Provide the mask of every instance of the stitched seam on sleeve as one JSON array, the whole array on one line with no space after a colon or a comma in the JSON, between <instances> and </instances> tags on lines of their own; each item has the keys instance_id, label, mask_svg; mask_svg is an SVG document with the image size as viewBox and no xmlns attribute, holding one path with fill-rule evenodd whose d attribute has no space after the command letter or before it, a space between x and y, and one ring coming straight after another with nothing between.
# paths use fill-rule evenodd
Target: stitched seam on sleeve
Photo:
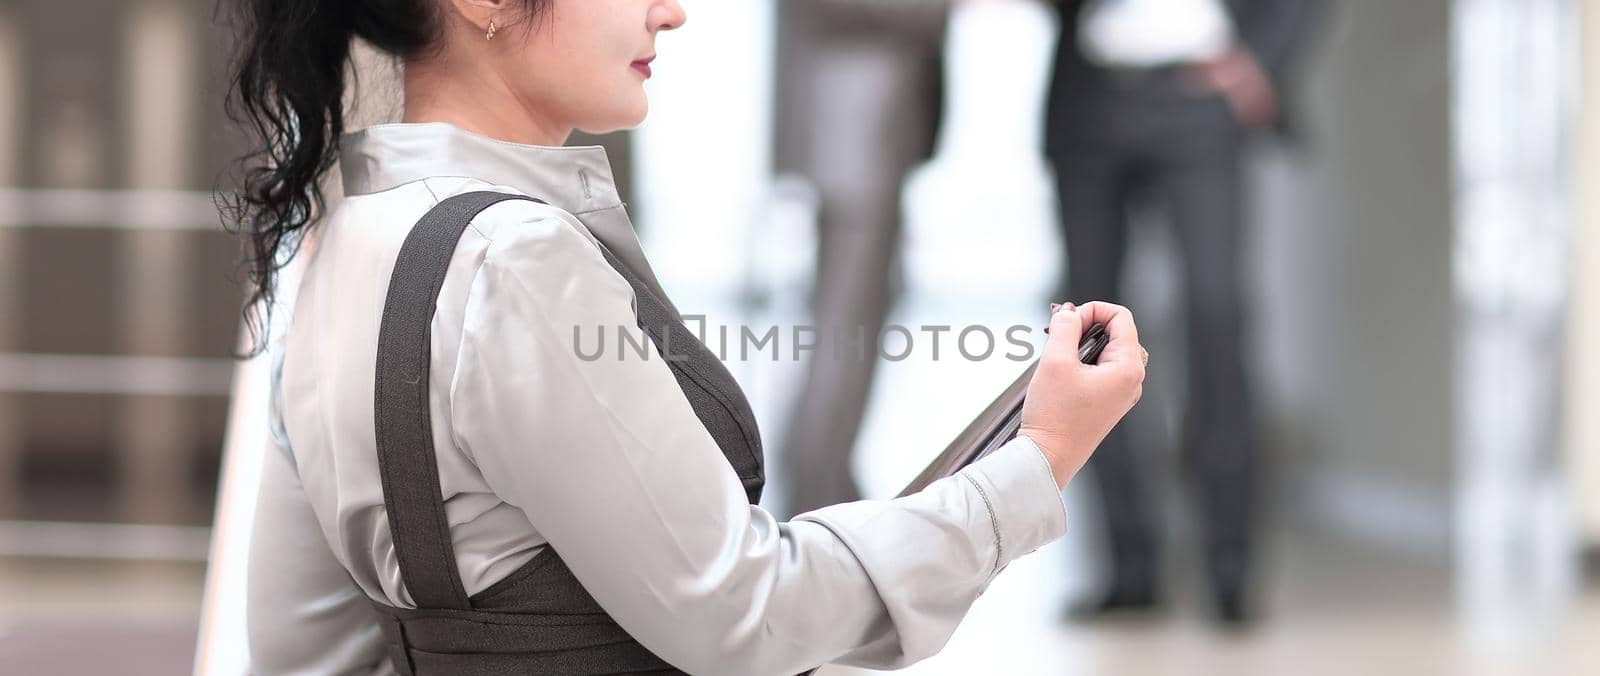
<instances>
[{"instance_id":1,"label":"stitched seam on sleeve","mask_svg":"<svg viewBox=\"0 0 1600 676\"><path fill-rule=\"evenodd\" d=\"M470 221L468 226L485 239L486 243L482 258L473 269L472 276L467 282L467 292L463 302L463 320L456 349L456 362L446 394L446 401L449 408L450 433L452 440L475 468L479 466L474 452L460 435L457 419L456 393L463 373L468 340L473 325L471 311L475 297L474 293L483 269L488 264L496 243L493 239L489 238Z\"/></svg>"},{"instance_id":2,"label":"stitched seam on sleeve","mask_svg":"<svg viewBox=\"0 0 1600 676\"><path fill-rule=\"evenodd\" d=\"M1041 446L1035 441L1029 437L1019 435L1018 438L1023 439L1034 449L1036 456L1040 459L1043 472L1053 485L1056 481L1051 463L1049 459L1045 454Z\"/></svg>"},{"instance_id":3,"label":"stitched seam on sleeve","mask_svg":"<svg viewBox=\"0 0 1600 676\"><path fill-rule=\"evenodd\" d=\"M427 189L434 201L435 206L441 201L436 192L432 188L428 181L425 178L422 182L425 189Z\"/></svg>"},{"instance_id":4,"label":"stitched seam on sleeve","mask_svg":"<svg viewBox=\"0 0 1600 676\"><path fill-rule=\"evenodd\" d=\"M1036 457L1038 457L1040 462L1041 470L1051 485L1055 486L1055 479L1053 470L1049 459L1039 444L1029 437L1020 435L1016 438L1025 440L1035 451ZM1067 509L1064 496L1059 494L1064 490L1057 486L1058 492L1058 501L1061 507L1061 512L1065 520L1067 517L1066 513Z\"/></svg>"},{"instance_id":5,"label":"stitched seam on sleeve","mask_svg":"<svg viewBox=\"0 0 1600 676\"><path fill-rule=\"evenodd\" d=\"M1004 544L999 521L991 501L984 488L968 474L962 472L961 476L971 483L978 492L988 511L996 543L996 550L995 561L991 573L998 571L1003 557Z\"/></svg>"}]
</instances>

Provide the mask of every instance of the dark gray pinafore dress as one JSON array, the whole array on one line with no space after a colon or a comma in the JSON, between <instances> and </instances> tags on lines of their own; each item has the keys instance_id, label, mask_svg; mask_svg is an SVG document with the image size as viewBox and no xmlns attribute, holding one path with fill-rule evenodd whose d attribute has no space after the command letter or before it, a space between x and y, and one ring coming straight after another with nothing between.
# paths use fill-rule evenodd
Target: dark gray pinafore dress
<instances>
[{"instance_id":1,"label":"dark gray pinafore dress","mask_svg":"<svg viewBox=\"0 0 1600 676\"><path fill-rule=\"evenodd\" d=\"M527 565L469 598L459 576L443 505L429 417L430 322L446 271L459 237L476 214L499 201L532 198L483 190L449 197L430 210L407 236L395 266L382 315L375 386L376 433L383 493L401 576L418 608L403 609L376 602L389 655L398 671L407 676L444 675L682 673L633 640L588 594L553 548L534 557ZM758 501L764 482L762 452L756 421L740 387L716 356L621 262L604 250L607 261L632 285L636 296L638 323L658 347L690 404L740 478L752 505Z\"/></svg>"}]
</instances>

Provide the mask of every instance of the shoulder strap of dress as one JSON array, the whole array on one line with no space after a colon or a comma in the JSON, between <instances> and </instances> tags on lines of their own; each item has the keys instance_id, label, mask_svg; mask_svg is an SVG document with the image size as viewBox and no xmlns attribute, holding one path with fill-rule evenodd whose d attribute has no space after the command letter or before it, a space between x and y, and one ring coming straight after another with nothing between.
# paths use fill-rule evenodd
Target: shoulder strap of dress
<instances>
[{"instance_id":1,"label":"shoulder strap of dress","mask_svg":"<svg viewBox=\"0 0 1600 676\"><path fill-rule=\"evenodd\" d=\"M438 295L461 234L478 213L499 202L515 199L543 202L532 197L491 191L477 191L448 197L427 212L409 232L397 257L386 296L379 333L375 385L376 445L388 522L403 583L419 608L471 609L457 566L444 507L432 433L429 406L430 329Z\"/></svg>"}]
</instances>

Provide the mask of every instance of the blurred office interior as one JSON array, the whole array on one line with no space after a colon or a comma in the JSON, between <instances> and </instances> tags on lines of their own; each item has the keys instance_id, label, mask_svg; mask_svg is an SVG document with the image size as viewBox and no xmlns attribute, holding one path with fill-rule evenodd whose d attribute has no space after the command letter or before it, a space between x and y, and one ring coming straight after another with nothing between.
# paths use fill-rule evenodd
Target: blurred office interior
<instances>
[{"instance_id":1,"label":"blurred office interior","mask_svg":"<svg viewBox=\"0 0 1600 676\"><path fill-rule=\"evenodd\" d=\"M1060 610L1104 577L1095 501L1078 483L1068 488L1068 537L1014 564L991 587L943 653L905 671L919 674L1600 673L1600 572L1600 254L1600 134L1600 6L1593 0L1335 0L1307 46L1294 103L1301 113L1299 142L1252 147L1248 217L1249 341L1264 442L1258 618L1245 630L1222 631L1208 621L1195 576L1195 524L1175 464L1185 338L1175 243L1158 213L1140 214L1125 284L1159 377L1124 424L1156 453L1170 597L1161 615L1127 622L1065 623ZM245 142L220 108L230 43L212 0L0 0L0 662L16 673L240 673L244 657L240 584L267 383L264 360L232 361L241 341L233 239L221 229L211 193ZM816 246L810 185L772 171L775 0L683 1L691 21L660 40L650 119L638 131L607 137L646 250L676 305L718 327L803 323ZM901 267L906 289L889 320L906 326L1039 324L1061 264L1052 182L1040 151L1043 95L1057 23L1049 4L1029 0L959 3L947 33L943 120L934 157L909 177ZM890 497L1023 367L1009 360L934 359L922 352L880 365L857 448L855 471L867 498ZM749 393L772 453L804 364L759 358L727 362ZM392 120L400 110L394 68L358 49L362 91L351 127Z\"/></svg>"}]
</instances>

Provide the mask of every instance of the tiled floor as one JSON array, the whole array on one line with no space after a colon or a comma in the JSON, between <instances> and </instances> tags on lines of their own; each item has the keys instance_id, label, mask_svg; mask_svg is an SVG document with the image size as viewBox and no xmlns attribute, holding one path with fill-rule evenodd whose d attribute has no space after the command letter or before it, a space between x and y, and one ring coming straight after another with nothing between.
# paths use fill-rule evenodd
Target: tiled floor
<instances>
[{"instance_id":1,"label":"tiled floor","mask_svg":"<svg viewBox=\"0 0 1600 676\"><path fill-rule=\"evenodd\" d=\"M899 673L916 674L1097 674L1178 676L1192 674L1600 674L1600 594L1594 594L1519 636L1482 636L1465 626L1453 610L1446 572L1429 564L1389 557L1340 542L1282 533L1271 543L1261 621L1249 632L1223 632L1207 622L1203 603L1190 585L1180 583L1165 615L1144 619L1125 618L1092 625L1066 623L1057 619L1069 591L1082 587L1085 558L1074 539L1047 547L1009 567L980 601L942 653ZM196 565L71 564L9 561L0 566L0 660L6 674L182 674L190 669L203 571ZM829 666L823 673L841 676L874 672Z\"/></svg>"},{"instance_id":2,"label":"tiled floor","mask_svg":"<svg viewBox=\"0 0 1600 676\"><path fill-rule=\"evenodd\" d=\"M192 667L204 572L203 565L135 562L89 562L46 560L0 560L0 664L4 673L51 675L85 674L172 675L189 673Z\"/></svg>"},{"instance_id":3,"label":"tiled floor","mask_svg":"<svg viewBox=\"0 0 1600 676\"><path fill-rule=\"evenodd\" d=\"M1258 624L1246 632L1223 632L1207 620L1202 602L1189 593L1162 616L1140 620L1125 619L1088 625L1058 622L1064 568L1070 563L1065 551L1045 549L1013 565L990 589L942 653L901 673L912 674L1116 674L1121 675L1258 674L1600 674L1600 650L1591 639L1600 633L1600 594L1592 594L1562 617L1546 617L1548 630L1523 636L1482 636L1465 627L1453 609L1447 573L1432 565L1394 559L1334 542L1286 535L1275 545ZM836 674L875 673L838 668Z\"/></svg>"}]
</instances>

